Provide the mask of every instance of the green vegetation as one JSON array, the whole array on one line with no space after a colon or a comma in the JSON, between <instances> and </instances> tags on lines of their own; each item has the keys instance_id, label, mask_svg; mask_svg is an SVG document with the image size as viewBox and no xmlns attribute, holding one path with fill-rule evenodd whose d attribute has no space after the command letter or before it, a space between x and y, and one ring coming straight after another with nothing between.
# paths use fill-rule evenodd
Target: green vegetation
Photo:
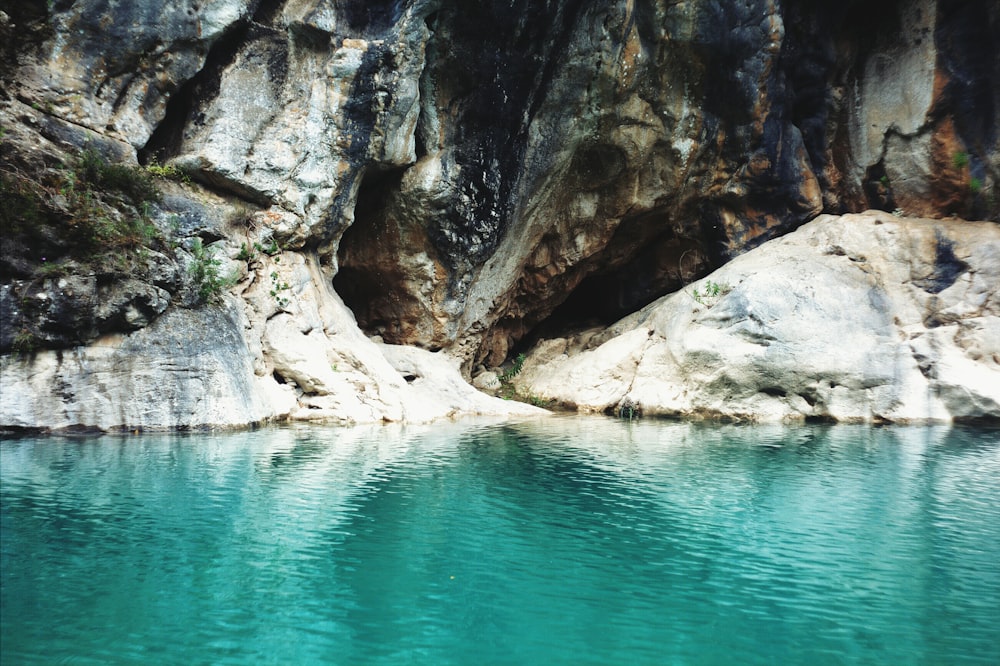
<instances>
[{"instance_id":1,"label":"green vegetation","mask_svg":"<svg viewBox=\"0 0 1000 666\"><path fill-rule=\"evenodd\" d=\"M27 328L23 328L15 334L12 344L12 349L14 353L23 356L29 355L38 348L38 341L34 333Z\"/></svg>"},{"instance_id":2,"label":"green vegetation","mask_svg":"<svg viewBox=\"0 0 1000 666\"><path fill-rule=\"evenodd\" d=\"M153 162L145 167L145 171L152 176L158 178L183 183L191 183L191 178L187 172L173 165L163 165Z\"/></svg>"},{"instance_id":3,"label":"green vegetation","mask_svg":"<svg viewBox=\"0 0 1000 666\"><path fill-rule=\"evenodd\" d=\"M502 387L510 387L513 380L522 370L525 360L525 355L522 353L517 355L511 366L501 373L498 377Z\"/></svg>"},{"instance_id":4,"label":"green vegetation","mask_svg":"<svg viewBox=\"0 0 1000 666\"><path fill-rule=\"evenodd\" d=\"M513 383L513 379L522 371L526 358L524 354L520 353L515 358L510 366L498 375L498 380L500 383L499 396L507 400L513 400L530 404L535 406L544 408L549 406L550 402L532 394L526 394L519 392Z\"/></svg>"},{"instance_id":5,"label":"green vegetation","mask_svg":"<svg viewBox=\"0 0 1000 666\"><path fill-rule=\"evenodd\" d=\"M276 257L282 250L279 244L272 239L269 243L263 245L259 242L254 242L252 246L245 242L241 244L240 250L236 258L243 261L252 262L257 259L258 253L275 258L276 263L280 262L280 259Z\"/></svg>"},{"instance_id":6,"label":"green vegetation","mask_svg":"<svg viewBox=\"0 0 1000 666\"><path fill-rule=\"evenodd\" d=\"M281 281L278 271L272 271L270 275L272 286L270 294L275 300L278 306L283 309L287 307L290 301L281 293L290 289L290 285L286 282Z\"/></svg>"},{"instance_id":7,"label":"green vegetation","mask_svg":"<svg viewBox=\"0 0 1000 666\"><path fill-rule=\"evenodd\" d=\"M969 158L968 154L964 151L958 151L953 154L952 160L953 166L957 169L962 169L969 165Z\"/></svg>"},{"instance_id":8,"label":"green vegetation","mask_svg":"<svg viewBox=\"0 0 1000 666\"><path fill-rule=\"evenodd\" d=\"M972 177L969 182L969 188L972 194L978 194L982 189L982 180L976 177Z\"/></svg>"},{"instance_id":9,"label":"green vegetation","mask_svg":"<svg viewBox=\"0 0 1000 666\"><path fill-rule=\"evenodd\" d=\"M269 256L273 257L281 252L282 250L279 244L275 240L271 239L267 245L262 245L256 241L254 244L254 248L258 251Z\"/></svg>"},{"instance_id":10,"label":"green vegetation","mask_svg":"<svg viewBox=\"0 0 1000 666\"><path fill-rule=\"evenodd\" d=\"M0 199L5 203L0 209L0 231L13 247L38 248L57 265L60 258L74 259L85 267L103 272L129 271L128 252L164 242L152 219L153 205L162 198L153 176L141 167L108 163L96 150L88 149L81 152L71 166L62 165L30 175L9 165L0 167ZM42 256L38 261L39 270L45 272L53 270Z\"/></svg>"},{"instance_id":11,"label":"green vegetation","mask_svg":"<svg viewBox=\"0 0 1000 666\"><path fill-rule=\"evenodd\" d=\"M255 248L251 248L247 243L241 243L240 250L236 257L237 260L251 262L256 259L256 252Z\"/></svg>"},{"instance_id":12,"label":"green vegetation","mask_svg":"<svg viewBox=\"0 0 1000 666\"><path fill-rule=\"evenodd\" d=\"M154 181L154 176L143 167L129 165L108 163L95 149L87 148L81 154L74 172L78 180L83 183L92 191L118 192L124 195L136 205L140 205L146 202L158 202L162 196Z\"/></svg>"},{"instance_id":13,"label":"green vegetation","mask_svg":"<svg viewBox=\"0 0 1000 666\"><path fill-rule=\"evenodd\" d=\"M732 287L727 284L714 282L710 280L704 284L705 292L700 292L697 288L693 290L692 296L698 303L707 307L711 307L719 299L732 291Z\"/></svg>"},{"instance_id":14,"label":"green vegetation","mask_svg":"<svg viewBox=\"0 0 1000 666\"><path fill-rule=\"evenodd\" d=\"M191 251L194 260L189 269L189 274L199 297L200 302L218 301L224 291L236 284L237 279L234 275L222 276L219 269L222 263L211 249L204 247L201 239L196 237L192 242Z\"/></svg>"}]
</instances>

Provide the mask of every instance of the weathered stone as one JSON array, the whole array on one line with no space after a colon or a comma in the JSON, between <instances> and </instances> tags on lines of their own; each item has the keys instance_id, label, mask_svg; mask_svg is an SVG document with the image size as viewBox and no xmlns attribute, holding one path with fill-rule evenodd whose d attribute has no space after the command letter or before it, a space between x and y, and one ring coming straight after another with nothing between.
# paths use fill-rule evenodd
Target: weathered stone
<instances>
[{"instance_id":1,"label":"weathered stone","mask_svg":"<svg viewBox=\"0 0 1000 666\"><path fill-rule=\"evenodd\" d=\"M841 217L823 216L797 231L739 257L711 275L615 324L586 351L569 351L567 341L550 341L529 356L515 382L522 390L584 411L619 412L623 406L646 415L717 417L765 421L819 419L896 422L1000 418L1000 228L996 224L895 218L881 212Z\"/></svg>"},{"instance_id":2,"label":"weathered stone","mask_svg":"<svg viewBox=\"0 0 1000 666\"><path fill-rule=\"evenodd\" d=\"M395 2L288 0L81 2L12 5L1 19L0 167L6 197L24 203L16 188L37 182L45 210L3 215L5 242L0 257L0 350L81 345L114 331L136 340L168 315L173 323L219 305L192 282L196 237L244 303L242 338L254 384L271 407L253 412L308 419L393 420L493 408L461 394L448 359L398 349L405 344L458 359L467 378L472 368L497 368L526 341L586 330L594 343L611 335L593 332L818 215L878 208L934 217L1000 218L995 184L1000 168L1000 12L993 2L945 0L846 2L628 0L619 2L402 0ZM91 277L81 256L60 265L71 291L52 288L40 257L68 257L75 212L67 184L54 176L84 148L120 164L160 162L183 170L194 183L160 185L166 196L148 210L99 196L101 213L118 222L147 216L165 236L164 242ZM985 359L993 339L963 325L967 314L949 295L974 263L947 240L938 244L932 269L910 281L931 296L916 309L927 333L914 344L941 397L931 413L957 415L964 385L950 369L962 365L942 349L950 327ZM851 382L882 381L881 364L851 380L847 363L829 368L837 390L816 388L818 415L863 412ZM875 339L897 335L893 326L872 318L854 322ZM824 280L854 297L853 281L830 268ZM969 415L991 409L979 392ZM765 391L778 413L788 405ZM876 412L900 416L879 402Z\"/></svg>"},{"instance_id":3,"label":"weathered stone","mask_svg":"<svg viewBox=\"0 0 1000 666\"><path fill-rule=\"evenodd\" d=\"M203 66L209 48L221 35L246 16L251 4L248 0L230 0L208 3L202 9L195 3L172 0L146 0L121 4L96 0L82 3L50 3L46 19L52 35L18 70L19 95L54 115L100 134L111 135L138 149L144 145L165 115L168 97Z\"/></svg>"},{"instance_id":4,"label":"weathered stone","mask_svg":"<svg viewBox=\"0 0 1000 666\"><path fill-rule=\"evenodd\" d=\"M271 378L254 377L237 308L232 307L192 310L174 309L161 316L148 327L126 336L109 336L88 347L0 357L0 423L6 426L53 429L83 427L104 429L234 427L270 420L290 410L290 400L283 398Z\"/></svg>"}]
</instances>

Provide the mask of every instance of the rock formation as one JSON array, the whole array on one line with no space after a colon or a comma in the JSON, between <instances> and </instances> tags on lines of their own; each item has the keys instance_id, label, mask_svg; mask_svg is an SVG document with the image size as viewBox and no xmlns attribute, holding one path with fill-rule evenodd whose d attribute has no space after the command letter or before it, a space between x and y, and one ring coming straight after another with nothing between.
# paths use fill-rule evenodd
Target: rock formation
<instances>
[{"instance_id":1,"label":"rock formation","mask_svg":"<svg viewBox=\"0 0 1000 666\"><path fill-rule=\"evenodd\" d=\"M3 246L0 267L0 425L126 427L235 425L287 417L350 421L393 420L510 409L473 392L459 379L494 370L532 339L565 338L572 329L610 324L818 216L877 209L933 218L1000 219L997 182L1000 165L1000 9L985 0L894 0L890 2L753 0L747 2L416 0L131 0L0 4L0 105ZM158 386L177 398L145 407ZM929 406L928 418L949 418L961 413ZM123 388L147 375L149 388Z\"/></svg>"},{"instance_id":2,"label":"rock formation","mask_svg":"<svg viewBox=\"0 0 1000 666\"><path fill-rule=\"evenodd\" d=\"M708 277L662 299L606 329L566 339L549 339L538 344L515 381L522 391L581 410L635 416L640 414L775 421L818 420L894 422L994 418L1000 413L1000 227L996 224L897 218L880 212L838 217L824 215L789 234L738 257Z\"/></svg>"}]
</instances>

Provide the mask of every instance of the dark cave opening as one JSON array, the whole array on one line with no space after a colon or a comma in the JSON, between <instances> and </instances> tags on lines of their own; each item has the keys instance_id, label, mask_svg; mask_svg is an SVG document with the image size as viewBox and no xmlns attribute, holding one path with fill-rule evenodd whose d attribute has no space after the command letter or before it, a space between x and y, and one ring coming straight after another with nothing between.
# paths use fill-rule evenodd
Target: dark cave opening
<instances>
[{"instance_id":1,"label":"dark cave opening","mask_svg":"<svg viewBox=\"0 0 1000 666\"><path fill-rule=\"evenodd\" d=\"M530 347L542 339L570 336L589 329L607 327L664 296L677 291L710 271L712 263L701 243L693 239L677 237L670 231L652 239L636 243L636 249L624 252L613 242L602 254L602 259L597 262L600 268L583 278L555 308L513 346L516 353Z\"/></svg>"},{"instance_id":2,"label":"dark cave opening","mask_svg":"<svg viewBox=\"0 0 1000 666\"><path fill-rule=\"evenodd\" d=\"M394 260L398 247L398 229L389 216L389 204L393 193L399 190L404 169L385 171L370 171L363 177L358 189L354 213L354 221L345 231L340 239L338 251L338 270L333 280L334 289L353 313L361 329L368 335L381 335L387 342L396 341L408 330L410 323L405 321L406 304L410 297L400 285L404 279L403 271Z\"/></svg>"}]
</instances>

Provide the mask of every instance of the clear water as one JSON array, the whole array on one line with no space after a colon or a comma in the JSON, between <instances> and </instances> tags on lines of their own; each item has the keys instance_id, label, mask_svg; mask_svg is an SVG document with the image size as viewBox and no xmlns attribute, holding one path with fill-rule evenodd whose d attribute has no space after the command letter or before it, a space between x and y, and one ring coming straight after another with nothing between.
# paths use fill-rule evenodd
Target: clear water
<instances>
[{"instance_id":1,"label":"clear water","mask_svg":"<svg viewBox=\"0 0 1000 666\"><path fill-rule=\"evenodd\" d=\"M0 662L8 664L1000 664L1000 431L944 428L748 427L557 418L541 422L348 429L273 429L253 433L72 439L9 439L0 443L2 586Z\"/></svg>"}]
</instances>

